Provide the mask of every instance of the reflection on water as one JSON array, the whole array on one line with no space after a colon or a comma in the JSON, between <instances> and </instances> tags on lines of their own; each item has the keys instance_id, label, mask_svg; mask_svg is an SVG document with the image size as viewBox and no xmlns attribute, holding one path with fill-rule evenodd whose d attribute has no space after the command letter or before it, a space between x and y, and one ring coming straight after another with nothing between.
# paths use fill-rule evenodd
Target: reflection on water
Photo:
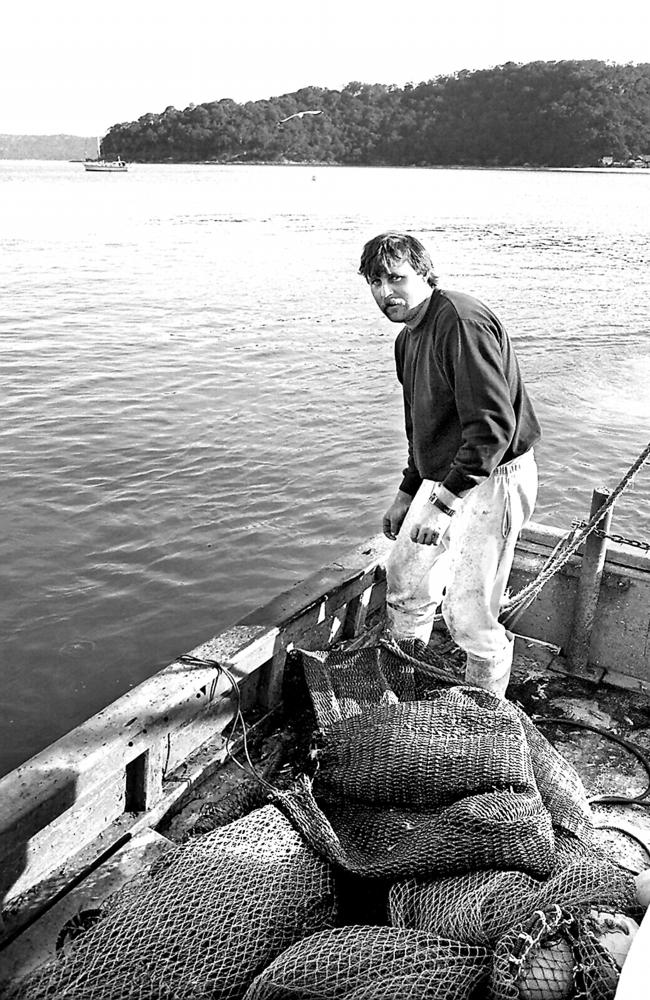
<instances>
[{"instance_id":1,"label":"reflection on water","mask_svg":"<svg viewBox=\"0 0 650 1000\"><path fill-rule=\"evenodd\" d=\"M384 228L404 227L424 237L434 255L443 284L475 293L496 309L514 337L545 434L538 450L542 486L536 518L565 528L587 512L593 487L615 485L648 440L650 356L648 212L650 176L580 172L317 169L312 168L137 166L128 175L93 177L74 164L0 163L3 421L0 427L5 495L0 553L3 593L3 719L0 768L9 769L158 668L375 531L405 463L400 394L392 363L393 328L380 316L356 270L362 242ZM649 474L644 473L618 506L614 530L650 539Z\"/></svg>"}]
</instances>

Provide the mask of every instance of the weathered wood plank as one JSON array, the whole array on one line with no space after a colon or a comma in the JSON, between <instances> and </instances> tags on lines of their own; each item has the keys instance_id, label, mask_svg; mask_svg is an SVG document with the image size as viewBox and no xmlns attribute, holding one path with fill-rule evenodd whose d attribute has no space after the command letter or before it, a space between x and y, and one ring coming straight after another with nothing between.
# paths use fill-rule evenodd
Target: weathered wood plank
<instances>
[{"instance_id":1,"label":"weathered wood plank","mask_svg":"<svg viewBox=\"0 0 650 1000\"><path fill-rule=\"evenodd\" d=\"M125 789L124 782L113 776L103 784L95 786L90 793L85 794L76 799L73 807L65 811L53 821L34 831L27 842L18 829L3 843L2 872L2 895L6 901L24 892L35 882L47 875L61 859L76 854L91 843L115 818L124 812L125 802Z\"/></svg>"},{"instance_id":2,"label":"weathered wood plank","mask_svg":"<svg viewBox=\"0 0 650 1000\"><path fill-rule=\"evenodd\" d=\"M106 850L135 823L137 816L126 811L126 771L111 772L98 767L98 780L82 791L70 792L70 804L44 825L34 827L34 815L28 831L18 823L7 829L0 841L2 856L0 863L2 896L6 906L26 893L35 884L57 870L62 862L79 854L85 848L94 843L98 854ZM216 698L211 707L209 733L211 737L220 732L232 721L234 710L231 700ZM175 794L175 790L168 787L160 795L146 803L142 816L156 816L156 806L165 806L165 798ZM196 749L196 729L183 754L183 761ZM41 788L34 786L32 792L37 803ZM174 734L177 739L182 739L182 732Z\"/></svg>"},{"instance_id":3,"label":"weathered wood plank","mask_svg":"<svg viewBox=\"0 0 650 1000\"><path fill-rule=\"evenodd\" d=\"M609 544L594 618L585 676L606 676L610 682L620 686L625 675L632 687L642 687L650 682L650 558L649 554L624 551L623 545ZM580 554L574 554L558 574L550 579L535 600L517 622L517 631L566 648L570 639L581 564ZM561 533L537 527L533 530L524 529L509 582L510 592L515 593L536 576L559 539Z\"/></svg>"},{"instance_id":4,"label":"weathered wood plank","mask_svg":"<svg viewBox=\"0 0 650 1000\"><path fill-rule=\"evenodd\" d=\"M523 528L518 545L519 549L532 550L537 546L549 554L560 540L566 533L555 527L535 523L531 523ZM613 542L608 542L607 561L612 568L623 567L649 572L650 564L650 554L642 550L639 550Z\"/></svg>"},{"instance_id":5,"label":"weathered wood plank","mask_svg":"<svg viewBox=\"0 0 650 1000\"><path fill-rule=\"evenodd\" d=\"M364 627L368 611L368 607L372 593L372 587L368 587L348 603L343 630L343 636L346 638L353 638L359 635Z\"/></svg>"},{"instance_id":6,"label":"weathered wood plank","mask_svg":"<svg viewBox=\"0 0 650 1000\"><path fill-rule=\"evenodd\" d=\"M66 925L76 917L97 910L106 898L145 867L176 845L149 828L130 841L97 870L88 876L81 885L67 894L40 918L36 926L27 929L6 948L0 951L0 983L15 981L46 961L56 957L60 936Z\"/></svg>"},{"instance_id":7,"label":"weathered wood plank","mask_svg":"<svg viewBox=\"0 0 650 1000\"><path fill-rule=\"evenodd\" d=\"M635 569L619 567L615 573L608 570L606 562L606 571L603 575L591 639L589 658L589 664L594 667L603 667L607 672L607 679L613 681L614 675L626 675L633 681L642 685L650 685L650 574L643 574Z\"/></svg>"},{"instance_id":8,"label":"weathered wood plank","mask_svg":"<svg viewBox=\"0 0 650 1000\"><path fill-rule=\"evenodd\" d=\"M589 660L593 628L600 597L601 585L607 549L607 540L599 534L593 531L586 539L582 553L581 568L577 588L571 632L567 646L567 660L572 670L578 673L584 670ZM610 493L603 489L593 491L589 520L593 519L605 505ZM611 506L597 524L601 532L609 532L613 513Z\"/></svg>"},{"instance_id":9,"label":"weathered wood plank","mask_svg":"<svg viewBox=\"0 0 650 1000\"><path fill-rule=\"evenodd\" d=\"M0 919L0 945L38 914L56 897L67 892L68 887L87 877L84 873L92 871L99 858L109 854L124 841L157 824L191 794L193 788L220 767L229 755L224 737L217 735L193 753L163 784L163 796L148 812L140 814L123 812L90 843L80 850L73 851L70 844L57 855L57 865L41 878L6 900ZM261 719L258 724L249 727L249 738L259 727L266 725L266 719ZM235 753L241 748L236 740L233 747Z\"/></svg>"},{"instance_id":10,"label":"weathered wood plank","mask_svg":"<svg viewBox=\"0 0 650 1000\"><path fill-rule=\"evenodd\" d=\"M0 856L9 839L16 836L19 823L22 836L30 837L44 825L51 822L84 796L89 795L115 774L124 772L127 765L153 746L165 740L169 732L180 728L210 702L215 712L219 711L218 696L229 691L230 683L219 677L211 699L207 692L216 675L214 668L200 670L184 668L177 670L173 667L135 689L0 781Z\"/></svg>"}]
</instances>

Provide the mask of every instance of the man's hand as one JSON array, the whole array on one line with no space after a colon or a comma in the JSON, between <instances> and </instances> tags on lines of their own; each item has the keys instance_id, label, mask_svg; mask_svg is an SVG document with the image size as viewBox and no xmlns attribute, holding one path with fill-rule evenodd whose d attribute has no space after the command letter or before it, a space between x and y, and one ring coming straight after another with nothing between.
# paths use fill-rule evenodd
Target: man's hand
<instances>
[{"instance_id":1,"label":"man's hand","mask_svg":"<svg viewBox=\"0 0 650 1000\"><path fill-rule=\"evenodd\" d=\"M417 522L412 525L410 537L413 542L428 545L435 545L439 543L447 531L451 523L451 518L428 501L419 517Z\"/></svg>"},{"instance_id":2,"label":"man's hand","mask_svg":"<svg viewBox=\"0 0 650 1000\"><path fill-rule=\"evenodd\" d=\"M390 540L395 540L413 499L410 495L400 490L399 489L393 502L383 517L383 532Z\"/></svg>"}]
</instances>

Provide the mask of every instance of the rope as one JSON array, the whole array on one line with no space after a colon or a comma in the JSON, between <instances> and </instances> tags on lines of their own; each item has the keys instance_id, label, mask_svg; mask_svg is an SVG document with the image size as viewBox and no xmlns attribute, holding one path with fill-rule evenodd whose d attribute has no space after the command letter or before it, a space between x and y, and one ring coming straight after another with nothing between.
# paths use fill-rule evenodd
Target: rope
<instances>
[{"instance_id":1,"label":"rope","mask_svg":"<svg viewBox=\"0 0 650 1000\"><path fill-rule=\"evenodd\" d=\"M557 545L535 579L518 593L504 603L501 612L501 621L507 627L512 627L537 596L545 584L562 567L585 540L597 527L605 515L632 481L634 477L650 456L650 441L615 488L609 495L604 503L586 524L573 528Z\"/></svg>"},{"instance_id":2,"label":"rope","mask_svg":"<svg viewBox=\"0 0 650 1000\"><path fill-rule=\"evenodd\" d=\"M235 711L229 733L225 736L226 742L226 753L236 766L245 772L251 774L263 787L272 792L280 792L278 788L269 782L256 770L249 753L247 739L247 728L241 710L241 694L237 680L227 667L215 660L198 658L190 654L184 654L178 657L178 662L194 666L211 667L217 671L217 677L213 682L210 695L213 699L219 674L224 675L229 682L235 698ZM241 727L243 752L247 762L248 768L235 758L231 745L238 723Z\"/></svg>"},{"instance_id":3,"label":"rope","mask_svg":"<svg viewBox=\"0 0 650 1000\"><path fill-rule=\"evenodd\" d=\"M435 664L418 658L410 654L398 644L389 631L385 630L378 639L378 646L384 648L398 658L414 666L423 674L441 683L448 684L454 686L460 682L458 677L453 677L445 667L447 663L443 655L438 655L429 647L422 651L429 657L435 657Z\"/></svg>"}]
</instances>

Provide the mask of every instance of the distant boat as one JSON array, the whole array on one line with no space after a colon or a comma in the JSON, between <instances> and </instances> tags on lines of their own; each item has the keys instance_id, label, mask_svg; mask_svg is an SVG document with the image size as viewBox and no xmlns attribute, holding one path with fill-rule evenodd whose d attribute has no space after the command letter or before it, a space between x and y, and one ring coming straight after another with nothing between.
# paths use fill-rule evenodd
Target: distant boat
<instances>
[{"instance_id":1,"label":"distant boat","mask_svg":"<svg viewBox=\"0 0 650 1000\"><path fill-rule=\"evenodd\" d=\"M126 172L128 169L128 165L118 157L116 161L96 160L88 160L84 161L84 167L86 171L95 172Z\"/></svg>"},{"instance_id":2,"label":"distant boat","mask_svg":"<svg viewBox=\"0 0 650 1000\"><path fill-rule=\"evenodd\" d=\"M118 156L116 160L105 160L101 154L101 142L98 137L97 144L97 157L95 160L89 159L84 160L84 170L91 172L126 172L129 166Z\"/></svg>"}]
</instances>

